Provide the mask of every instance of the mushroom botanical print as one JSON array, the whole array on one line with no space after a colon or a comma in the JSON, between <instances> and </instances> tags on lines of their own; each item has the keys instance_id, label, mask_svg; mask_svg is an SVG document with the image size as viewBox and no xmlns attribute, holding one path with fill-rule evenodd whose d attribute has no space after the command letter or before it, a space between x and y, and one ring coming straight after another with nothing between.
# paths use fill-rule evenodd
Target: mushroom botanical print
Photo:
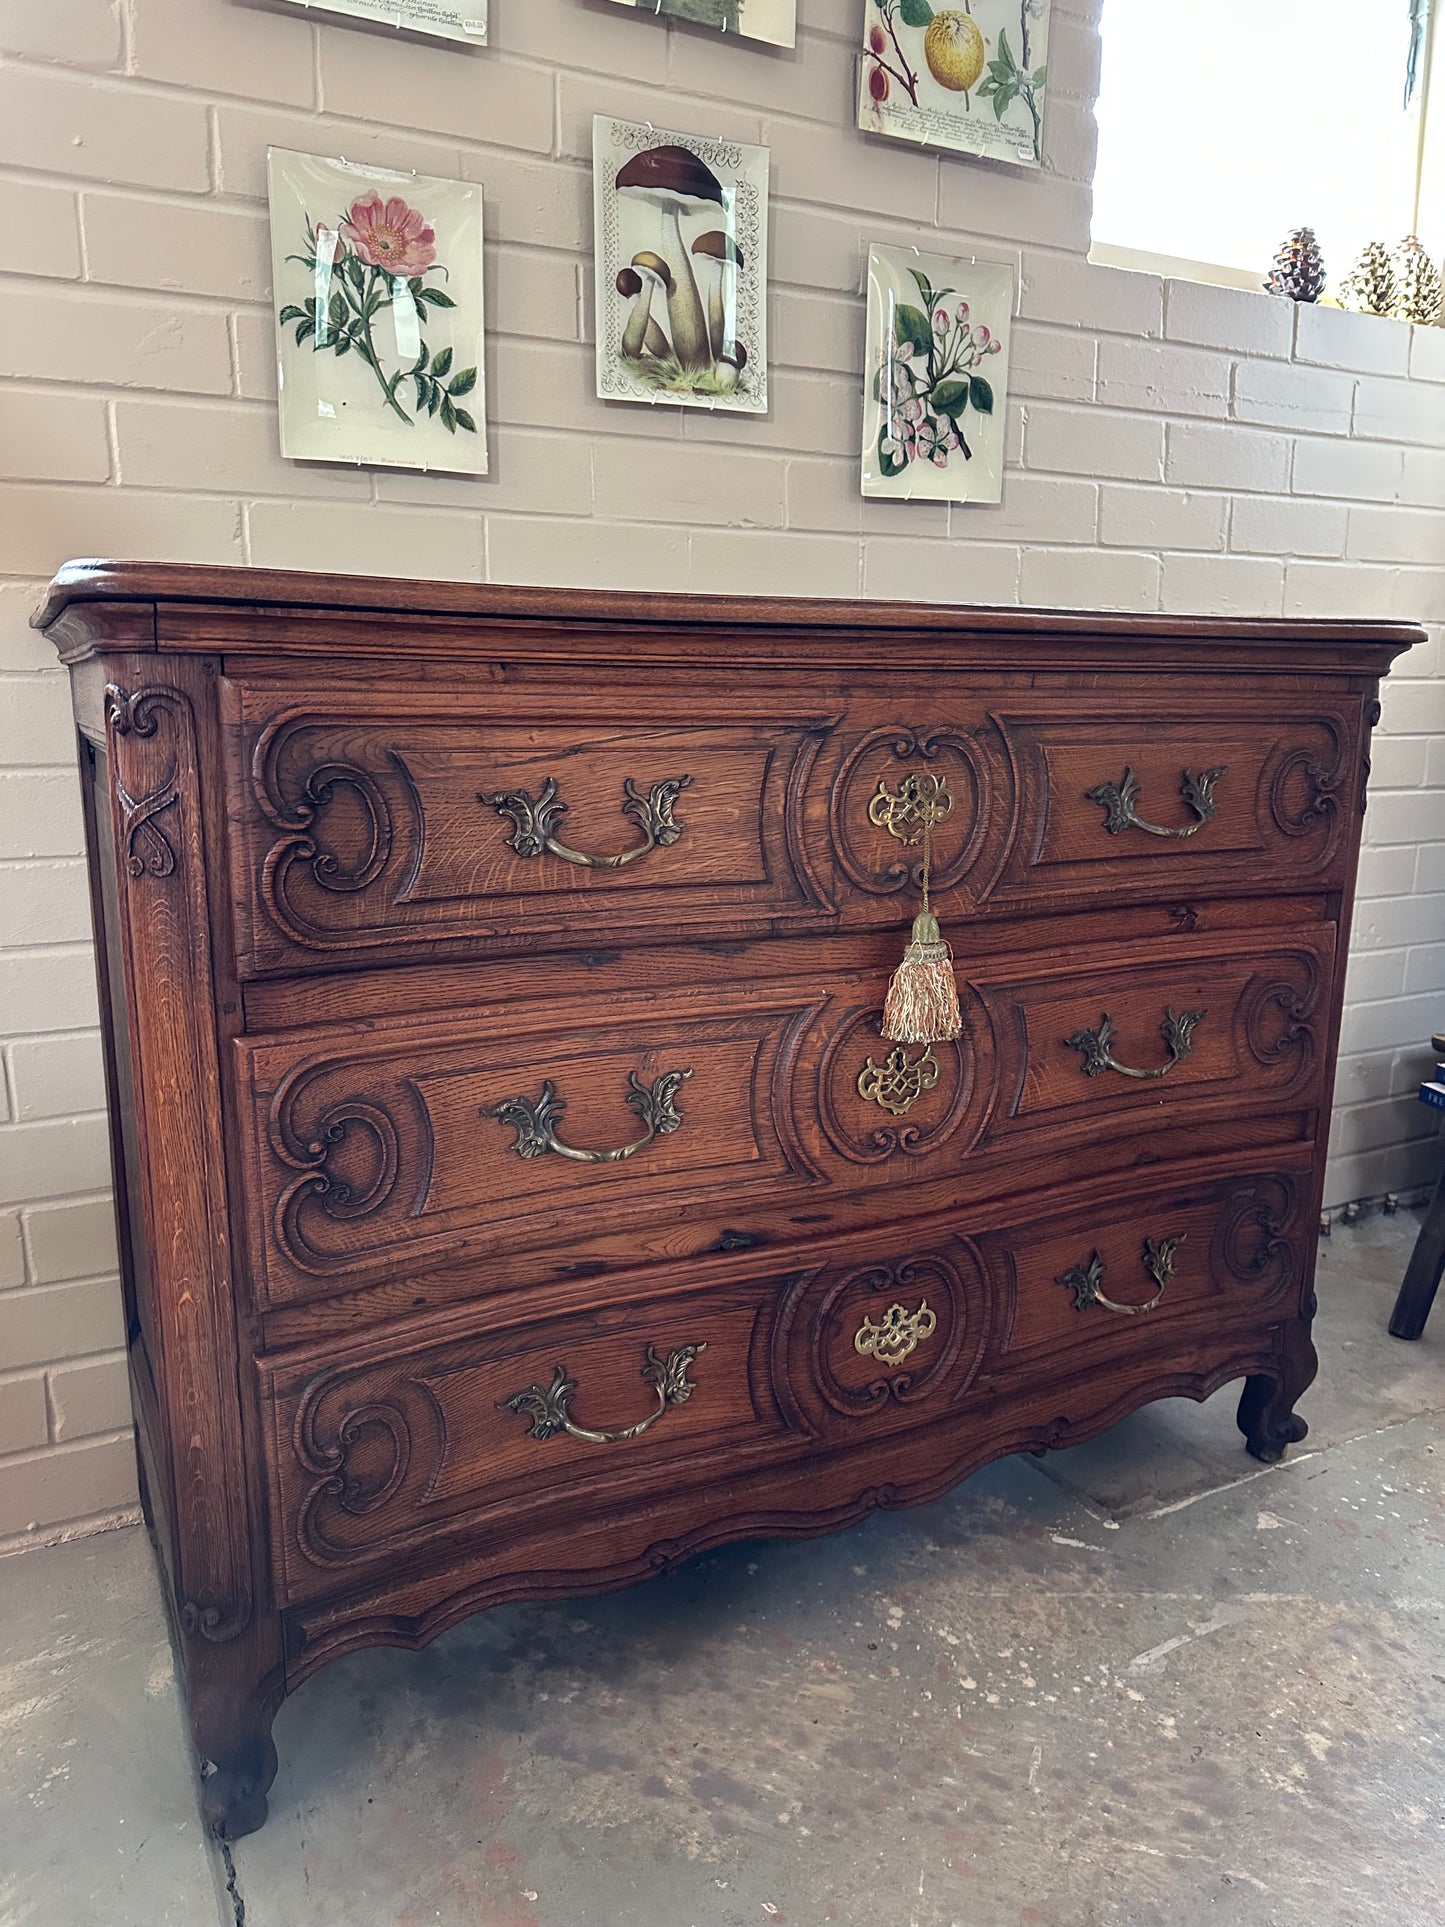
<instances>
[{"instance_id":1,"label":"mushroom botanical print","mask_svg":"<svg viewBox=\"0 0 1445 1927\"><path fill-rule=\"evenodd\" d=\"M768 150L601 118L594 122L597 277L597 390L604 399L661 402L747 412L767 411L765 292Z\"/></svg>"},{"instance_id":2,"label":"mushroom botanical print","mask_svg":"<svg viewBox=\"0 0 1445 1927\"><path fill-rule=\"evenodd\" d=\"M862 130L1031 166L1041 164L1050 0L864 0L864 50L860 65L858 123Z\"/></svg>"},{"instance_id":3,"label":"mushroom botanical print","mask_svg":"<svg viewBox=\"0 0 1445 1927\"><path fill-rule=\"evenodd\" d=\"M1002 492L1005 391L1014 295L1014 270L1007 264L924 255L912 249L869 248L865 403L862 481L865 496L998 503Z\"/></svg>"},{"instance_id":4,"label":"mushroom botanical print","mask_svg":"<svg viewBox=\"0 0 1445 1927\"><path fill-rule=\"evenodd\" d=\"M487 465L483 377L482 187L473 184L391 173L274 149L269 156L282 455L293 458L486 474Z\"/></svg>"},{"instance_id":5,"label":"mushroom botanical print","mask_svg":"<svg viewBox=\"0 0 1445 1927\"><path fill-rule=\"evenodd\" d=\"M795 46L797 0L617 0L617 3L656 15L680 19L699 25L787 47Z\"/></svg>"},{"instance_id":6,"label":"mushroom botanical print","mask_svg":"<svg viewBox=\"0 0 1445 1927\"><path fill-rule=\"evenodd\" d=\"M282 0L289 7L323 12L440 38L480 45L487 43L488 0Z\"/></svg>"}]
</instances>

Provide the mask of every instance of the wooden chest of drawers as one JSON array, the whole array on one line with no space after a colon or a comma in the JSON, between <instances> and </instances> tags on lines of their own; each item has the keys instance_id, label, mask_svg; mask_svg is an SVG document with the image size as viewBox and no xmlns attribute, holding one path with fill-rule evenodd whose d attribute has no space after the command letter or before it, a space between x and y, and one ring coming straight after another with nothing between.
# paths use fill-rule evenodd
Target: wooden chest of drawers
<instances>
[{"instance_id":1,"label":"wooden chest of drawers","mask_svg":"<svg viewBox=\"0 0 1445 1927\"><path fill-rule=\"evenodd\" d=\"M1239 1420L1250 1450L1269 1460L1305 1432L1293 1406L1313 1375L1311 1276L1344 955L1378 679L1420 632L1401 624L1249 623L481 589L219 570L74 564L39 615L71 668L88 814L133 1381L144 1488L172 1608L211 1818L234 1836L260 1824L275 1759L268 1732L279 1699L329 1658L368 1641L418 1646L478 1607L618 1586L744 1534L815 1533L936 1494L992 1456L1076 1442L1149 1400L1245 1380ZM943 779L952 808L934 836L934 904L955 949L965 1028L956 1043L896 1050L880 1037L881 998L913 914L919 851L885 805L917 774Z\"/></svg>"}]
</instances>

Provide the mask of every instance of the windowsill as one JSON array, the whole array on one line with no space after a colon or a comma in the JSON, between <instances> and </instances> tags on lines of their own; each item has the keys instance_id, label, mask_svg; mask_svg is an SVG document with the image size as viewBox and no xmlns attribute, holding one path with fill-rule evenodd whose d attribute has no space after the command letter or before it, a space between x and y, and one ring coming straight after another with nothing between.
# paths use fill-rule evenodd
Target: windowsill
<instances>
[{"instance_id":1,"label":"windowsill","mask_svg":"<svg viewBox=\"0 0 1445 1927\"><path fill-rule=\"evenodd\" d=\"M1264 293L1264 272L1166 255L1096 240L1091 245L1088 256L1090 263L1136 272L1146 272L1169 278L1227 287L1258 293Z\"/></svg>"}]
</instances>

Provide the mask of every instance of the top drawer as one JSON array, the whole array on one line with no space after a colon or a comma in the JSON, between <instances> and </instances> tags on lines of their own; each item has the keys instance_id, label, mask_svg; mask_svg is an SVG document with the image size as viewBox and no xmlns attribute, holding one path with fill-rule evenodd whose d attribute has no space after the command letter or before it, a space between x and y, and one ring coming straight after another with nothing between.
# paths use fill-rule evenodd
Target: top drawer
<instances>
[{"instance_id":1,"label":"top drawer","mask_svg":"<svg viewBox=\"0 0 1445 1927\"><path fill-rule=\"evenodd\" d=\"M335 689L230 681L223 684L229 816L233 831L240 969L251 975L459 954L486 955L907 923L922 851L903 801L910 776L942 779L950 811L934 832L934 898L944 921L1120 900L1328 886L1342 878L1359 786L1359 700L1323 695L1306 705L1253 689L1197 693L1167 709L1124 688L1069 688L1062 677L984 692L950 676L843 687L775 676L728 689L702 676L661 688L632 672L589 687L513 686L500 666L481 682Z\"/></svg>"}]
</instances>

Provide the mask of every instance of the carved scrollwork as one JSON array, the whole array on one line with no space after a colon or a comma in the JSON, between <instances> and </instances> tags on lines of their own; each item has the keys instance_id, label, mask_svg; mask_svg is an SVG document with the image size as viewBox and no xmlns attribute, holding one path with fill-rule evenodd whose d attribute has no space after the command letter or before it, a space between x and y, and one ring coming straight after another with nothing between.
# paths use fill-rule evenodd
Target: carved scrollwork
<instances>
[{"instance_id":1,"label":"carved scrollwork","mask_svg":"<svg viewBox=\"0 0 1445 1927\"><path fill-rule=\"evenodd\" d=\"M378 1097L352 1094L321 1100L311 1109L311 1091L336 1066L311 1064L298 1067L281 1085L271 1103L267 1128L272 1151L283 1164L300 1174L281 1190L274 1209L275 1236L283 1252L302 1268L312 1272L349 1261L344 1253L332 1253L316 1238L317 1219L341 1225L379 1214L393 1201L402 1172L402 1136L396 1116ZM406 1083L420 1127L424 1166L430 1164L430 1120L416 1087Z\"/></svg>"},{"instance_id":2,"label":"carved scrollwork","mask_svg":"<svg viewBox=\"0 0 1445 1927\"><path fill-rule=\"evenodd\" d=\"M228 1643L238 1637L250 1623L253 1604L248 1597L238 1603L204 1604L188 1599L181 1604L180 1615L182 1627L189 1636L216 1645Z\"/></svg>"},{"instance_id":3,"label":"carved scrollwork","mask_svg":"<svg viewBox=\"0 0 1445 1927\"><path fill-rule=\"evenodd\" d=\"M1308 980L1304 985L1283 981L1272 981L1250 986L1244 1013L1245 1036L1252 1054L1261 1065L1272 1066L1297 1057L1302 1073L1313 1061L1316 1047L1315 1028L1309 1020L1317 1007L1318 973L1311 958Z\"/></svg>"},{"instance_id":4,"label":"carved scrollwork","mask_svg":"<svg viewBox=\"0 0 1445 1927\"><path fill-rule=\"evenodd\" d=\"M129 874L133 879L171 877L177 868L176 849L159 818L179 803L178 766L173 759L167 772L139 797L133 794L116 765L115 788L119 807L121 853ZM129 693L113 684L105 690L105 716L113 739L157 737L161 715L167 712L178 718L187 701L179 692L153 685Z\"/></svg>"},{"instance_id":5,"label":"carved scrollwork","mask_svg":"<svg viewBox=\"0 0 1445 1927\"><path fill-rule=\"evenodd\" d=\"M421 806L410 768L395 746L373 753L379 768L363 759L363 752L304 757L315 722L294 712L276 718L259 735L252 756L252 787L266 819L279 833L261 861L261 891L271 913L287 935L309 947L342 946L354 939L348 922L330 926L320 901L307 902L307 891L319 891L327 897L356 897L390 879L389 900L401 899L410 885L422 848ZM398 831L398 805L410 816L410 858L406 858Z\"/></svg>"},{"instance_id":6,"label":"carved scrollwork","mask_svg":"<svg viewBox=\"0 0 1445 1927\"><path fill-rule=\"evenodd\" d=\"M377 1395L375 1368L326 1374L309 1387L294 1417L293 1443L298 1462L314 1478L301 1497L296 1526L297 1545L311 1562L324 1566L346 1562L374 1544L369 1533L353 1547L342 1521L367 1519L395 1503L405 1487L413 1504L428 1496L440 1472L447 1439L444 1413L436 1395L420 1376L388 1377L386 1392Z\"/></svg>"},{"instance_id":7,"label":"carved scrollwork","mask_svg":"<svg viewBox=\"0 0 1445 1927\"><path fill-rule=\"evenodd\" d=\"M1337 831L1341 796L1347 777L1337 729L1328 730L1333 742L1334 760L1327 762L1317 748L1301 746L1285 755L1275 769L1268 790L1273 821L1284 835L1293 838L1317 837L1323 831ZM1331 848L1335 837L1329 836Z\"/></svg>"},{"instance_id":8,"label":"carved scrollwork","mask_svg":"<svg viewBox=\"0 0 1445 1927\"><path fill-rule=\"evenodd\" d=\"M1294 1181L1285 1177L1273 1177L1244 1184L1230 1194L1216 1224L1212 1255L1215 1272L1225 1273L1270 1297L1284 1291L1297 1275L1297 1257L1290 1233L1297 1213L1298 1195Z\"/></svg>"}]
</instances>

